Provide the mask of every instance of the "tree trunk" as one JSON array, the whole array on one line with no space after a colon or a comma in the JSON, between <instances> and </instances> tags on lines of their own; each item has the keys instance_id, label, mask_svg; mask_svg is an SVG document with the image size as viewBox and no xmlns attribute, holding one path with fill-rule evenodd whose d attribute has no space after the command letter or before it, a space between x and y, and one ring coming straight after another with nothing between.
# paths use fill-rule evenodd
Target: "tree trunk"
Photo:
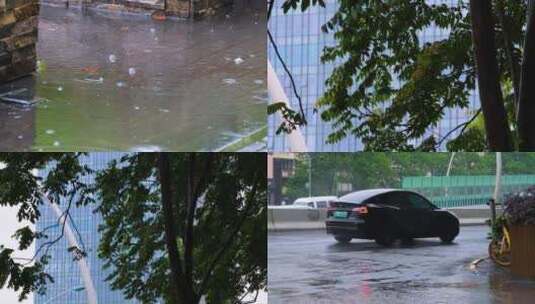
<instances>
[{"instance_id":1,"label":"tree trunk","mask_svg":"<svg viewBox=\"0 0 535 304\"><path fill-rule=\"evenodd\" d=\"M178 249L178 242L177 244L178 234L175 225L175 221L171 187L172 183L172 179L170 167L170 162L167 153L160 153L158 158L159 180L160 178L161 191L162 207L164 215L164 230L167 251L168 253L171 271L171 282L170 286L173 299L173 303L194 303L194 299L192 294L192 290L188 290L183 281L183 271L181 263L180 253Z\"/></svg>"},{"instance_id":2,"label":"tree trunk","mask_svg":"<svg viewBox=\"0 0 535 304\"><path fill-rule=\"evenodd\" d=\"M475 53L475 58L479 90L480 100L485 122L488 146L491 151L511 151L513 147L499 79L499 75L495 39L493 15L491 1L474 0L470 0L470 9L472 21L472 35Z\"/></svg>"},{"instance_id":3,"label":"tree trunk","mask_svg":"<svg viewBox=\"0 0 535 304\"><path fill-rule=\"evenodd\" d=\"M528 0L528 9L527 26L523 53L523 57L521 69L521 77L519 103L518 110L518 115L519 150L524 151L535 151L535 0Z\"/></svg>"}]
</instances>

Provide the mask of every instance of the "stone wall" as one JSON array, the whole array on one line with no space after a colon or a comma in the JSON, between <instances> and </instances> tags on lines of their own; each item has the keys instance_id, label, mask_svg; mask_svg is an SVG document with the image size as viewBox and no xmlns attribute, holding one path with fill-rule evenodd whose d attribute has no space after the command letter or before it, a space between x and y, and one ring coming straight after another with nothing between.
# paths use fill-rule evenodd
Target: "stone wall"
<instances>
[{"instance_id":1,"label":"stone wall","mask_svg":"<svg viewBox=\"0 0 535 304\"><path fill-rule=\"evenodd\" d=\"M233 0L166 0L166 14L173 15L185 18L192 18L191 14L196 18L201 18L205 16L209 16L218 13L221 8L227 6L232 5Z\"/></svg>"},{"instance_id":2,"label":"stone wall","mask_svg":"<svg viewBox=\"0 0 535 304\"><path fill-rule=\"evenodd\" d=\"M39 10L38 0L0 0L0 84L30 74L35 70L36 62L36 50L35 46L37 41L37 27L38 21L37 17Z\"/></svg>"}]
</instances>

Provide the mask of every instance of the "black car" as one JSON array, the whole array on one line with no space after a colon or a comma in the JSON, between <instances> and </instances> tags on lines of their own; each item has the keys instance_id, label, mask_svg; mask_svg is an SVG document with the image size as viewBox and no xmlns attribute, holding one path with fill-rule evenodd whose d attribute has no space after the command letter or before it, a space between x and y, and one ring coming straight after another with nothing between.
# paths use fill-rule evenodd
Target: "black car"
<instances>
[{"instance_id":1,"label":"black car","mask_svg":"<svg viewBox=\"0 0 535 304\"><path fill-rule=\"evenodd\" d=\"M438 237L444 242L452 242L459 233L459 221L454 214L446 210L438 208L423 196L415 192L396 189L370 189L351 193L341 197L337 201L332 202L327 212L326 229L328 234L332 234L337 241L343 243L348 243L354 238L375 240L379 245L388 246L398 239L409 241L416 238Z\"/></svg>"}]
</instances>

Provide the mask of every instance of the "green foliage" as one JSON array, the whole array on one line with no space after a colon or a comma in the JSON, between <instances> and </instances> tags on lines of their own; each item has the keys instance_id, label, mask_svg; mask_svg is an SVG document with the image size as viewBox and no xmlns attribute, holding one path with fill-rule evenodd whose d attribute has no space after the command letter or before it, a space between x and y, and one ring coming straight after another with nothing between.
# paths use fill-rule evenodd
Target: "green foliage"
<instances>
[{"instance_id":1,"label":"green foliage","mask_svg":"<svg viewBox=\"0 0 535 304\"><path fill-rule=\"evenodd\" d=\"M84 188L85 185L80 178L91 171L78 163L79 154L69 153L0 153L0 162L4 165L0 171L0 206L18 207L17 217L19 222L28 222L35 223L40 215L38 208L41 204L41 191L48 193L50 197L56 198L64 197ZM0 246L0 285L8 287L20 292L19 299L25 299L30 292L36 291L42 293L46 291L46 283L52 281L51 277L43 271L48 259L46 254L31 263L19 263L16 258L12 256L13 249ZM15 231L13 237L19 241L18 250L26 249L38 238L47 238L46 234L38 231L32 231L27 225ZM49 167L48 175L43 177L35 174L36 170L42 170ZM90 198L81 198L75 202L82 205L88 202Z\"/></svg>"},{"instance_id":2,"label":"green foliage","mask_svg":"<svg viewBox=\"0 0 535 304\"><path fill-rule=\"evenodd\" d=\"M278 128L275 134L279 134L283 132L290 133L294 130L301 125L306 124L306 121L304 117L301 113L297 112L290 108L283 102L276 102L268 105L268 115L271 115L275 113L280 112L283 118L282 122Z\"/></svg>"},{"instance_id":3,"label":"green foliage","mask_svg":"<svg viewBox=\"0 0 535 304\"><path fill-rule=\"evenodd\" d=\"M423 150L429 151L437 148L429 146L433 140L424 138L425 145L415 147L412 142L416 139L422 139L429 127L436 126L449 108L468 108L470 95L475 86L475 66L472 55L471 23L466 1L458 1L456 5L430 4L425 0L358 1L340 0L338 12L321 28L326 32L333 32L337 44L324 48L321 60L325 62L340 62L326 81L326 91L317 103L322 119L333 124L333 131L327 138L327 143L335 143L348 136L360 138L368 150L399 151ZM513 55L511 62L518 66L524 33L525 1L503 1L505 30L501 23L496 24L499 65L503 82L511 81L511 68L506 55L504 41L505 35L512 41ZM486 145L479 133L471 130L469 136L452 144L452 148L466 151ZM447 33L445 38L429 43L422 43L418 33L431 26ZM286 10L298 7L305 10L309 5L309 1L287 0L282 7ZM469 145L465 147L460 146L468 141Z\"/></svg>"},{"instance_id":4,"label":"green foliage","mask_svg":"<svg viewBox=\"0 0 535 304\"><path fill-rule=\"evenodd\" d=\"M1 153L0 158L0 206L18 207L18 221L36 222L40 215L38 208L41 204L41 191L49 194L53 201L72 197L74 205L96 204L96 211L104 216L104 224L99 228L103 235L99 250L100 256L112 270L108 279L114 288L121 289L130 298L136 298L145 303L152 303L161 298L171 304L170 293L177 288L171 285L169 260L165 245L161 196L156 164L157 154L130 154L111 164L109 168L99 173L95 184L89 185L82 182L82 178L92 170L79 164L79 154ZM202 184L200 191L201 199L194 218L193 265L194 287L199 294L202 279L208 277L203 293L209 303L235 303L243 294L265 289L267 282L266 212L267 190L265 153L242 153L234 154L220 153L213 155L215 159L212 167L207 169L208 181ZM0 246L0 287L6 286L19 292L22 300L31 292L45 293L47 283L54 281L44 270L50 257L45 253L40 260L18 262L12 255L13 249ZM178 248L183 256L186 212L186 171L191 154L177 153L170 156L175 179L174 186L175 219L178 230ZM14 237L19 241L18 249L26 249L38 238L47 238L45 231L32 231L27 225L15 231ZM86 256L86 252L76 247L71 247L66 250L73 254L74 261ZM203 164L211 154L199 152L196 156L198 164ZM45 176L35 175L35 170L45 170L49 173ZM221 251L221 258L216 260L214 256Z\"/></svg>"},{"instance_id":5,"label":"green foliage","mask_svg":"<svg viewBox=\"0 0 535 304\"><path fill-rule=\"evenodd\" d=\"M264 154L215 154L216 160L209 172L210 180L201 186L202 202L196 211L194 231L195 238L193 251L195 292L199 294L201 283L206 274L210 273L205 295L208 303L236 303L242 294L266 288L267 265L266 230L266 171ZM109 278L113 288L122 289L129 298L136 298L145 303L155 303L160 297L171 303L171 291L176 288L169 278L169 262L165 247L164 222L157 168L156 154L138 154L126 156L98 175L96 189L102 202L97 211L102 214L105 222L100 228L103 236L98 255L106 261L106 266L114 269ZM175 219L179 237L178 244L180 255L184 256L185 230L187 218L186 201L187 168L190 164L189 154L181 153L170 155L174 175ZM225 244L227 239L233 239L215 269L209 270L215 255ZM204 164L211 155L202 153L197 155L197 163ZM234 234L237 223L243 221L243 226Z\"/></svg>"},{"instance_id":6,"label":"green foliage","mask_svg":"<svg viewBox=\"0 0 535 304\"><path fill-rule=\"evenodd\" d=\"M292 201L299 197L308 197L307 185L309 180L309 154L312 159L312 196L335 195L342 195L347 192L337 190L337 183L351 183L353 191L370 188L385 187L399 188L403 177L408 176L445 176L452 153L427 153L419 152L377 153L322 153L300 154L296 161L295 174L289 177L283 187L283 194ZM451 175L495 175L495 153L457 153L452 164ZM535 155L527 153L506 153L502 155L504 174L510 175L519 174L535 174Z\"/></svg>"}]
</instances>

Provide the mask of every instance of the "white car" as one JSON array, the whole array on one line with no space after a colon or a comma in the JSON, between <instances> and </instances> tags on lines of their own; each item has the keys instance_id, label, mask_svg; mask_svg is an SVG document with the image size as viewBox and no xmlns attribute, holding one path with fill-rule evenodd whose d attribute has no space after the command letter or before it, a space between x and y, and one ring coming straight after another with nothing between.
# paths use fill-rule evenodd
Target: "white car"
<instances>
[{"instance_id":1,"label":"white car","mask_svg":"<svg viewBox=\"0 0 535 304\"><path fill-rule=\"evenodd\" d=\"M336 196L320 196L316 197L311 197L299 198L295 200L292 206L295 207L305 207L317 209L325 209L329 207L329 203L338 199L338 197Z\"/></svg>"}]
</instances>

